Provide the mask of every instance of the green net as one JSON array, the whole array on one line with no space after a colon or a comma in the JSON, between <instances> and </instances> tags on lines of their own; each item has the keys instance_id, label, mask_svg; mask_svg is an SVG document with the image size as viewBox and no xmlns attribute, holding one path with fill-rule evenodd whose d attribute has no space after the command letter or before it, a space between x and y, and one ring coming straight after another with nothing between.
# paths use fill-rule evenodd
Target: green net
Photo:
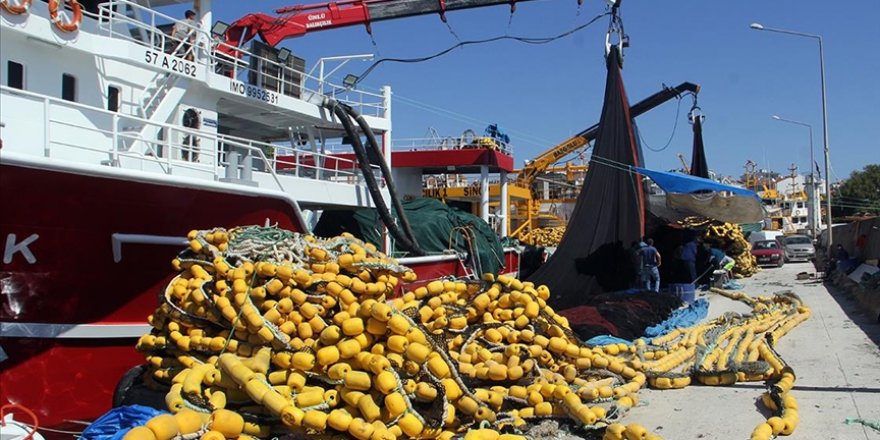
<instances>
[{"instance_id":1,"label":"green net","mask_svg":"<svg viewBox=\"0 0 880 440\"><path fill-rule=\"evenodd\" d=\"M472 261L477 273L498 273L503 265L503 251L500 240L488 224L478 217L447 205L435 199L420 198L403 202L403 206L419 246L429 254L438 254L450 249L466 254ZM344 232L348 232L365 241L381 247L382 241L382 223L375 209L357 209L359 210L325 211L313 232L319 236L334 236ZM396 257L408 256L394 247L392 255Z\"/></svg>"}]
</instances>

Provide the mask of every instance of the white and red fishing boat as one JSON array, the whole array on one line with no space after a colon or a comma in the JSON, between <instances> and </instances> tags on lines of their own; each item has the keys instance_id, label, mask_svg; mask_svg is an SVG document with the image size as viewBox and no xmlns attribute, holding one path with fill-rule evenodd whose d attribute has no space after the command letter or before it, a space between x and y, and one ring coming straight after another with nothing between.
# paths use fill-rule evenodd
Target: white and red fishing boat
<instances>
[{"instance_id":1,"label":"white and red fishing boat","mask_svg":"<svg viewBox=\"0 0 880 440\"><path fill-rule=\"evenodd\" d=\"M257 41L247 48L227 45L225 24L214 22L212 0L201 0L197 20L186 23L162 11L175 0L50 1L0 0L0 125L0 350L0 403L19 403L36 411L42 426L63 428L73 421L91 420L108 410L117 381L128 369L144 360L133 348L135 338L146 331L145 317L156 307L158 293L172 275L171 260L183 247L187 230L268 223L296 231L309 231L324 210L375 206L362 173L349 154L335 154L346 132L339 118L327 108L328 97L357 111L376 133L386 158L391 156L390 90L355 90L306 73L304 59ZM292 29L311 30L442 11L437 0L394 2L382 0L310 6L286 17ZM424 279L470 273L457 254L403 259ZM444 2L448 9L513 3L508 0ZM509 251L505 271L517 271L517 253ZM395 5L397 16L374 7ZM390 196L387 186L378 189L385 204ZM256 20L241 35L258 28Z\"/></svg>"}]
</instances>

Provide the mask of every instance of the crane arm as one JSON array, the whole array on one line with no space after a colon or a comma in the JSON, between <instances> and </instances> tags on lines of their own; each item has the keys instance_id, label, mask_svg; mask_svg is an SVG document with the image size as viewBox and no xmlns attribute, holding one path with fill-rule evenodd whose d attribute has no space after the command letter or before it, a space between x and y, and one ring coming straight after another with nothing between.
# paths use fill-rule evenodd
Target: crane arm
<instances>
[{"instance_id":1,"label":"crane arm","mask_svg":"<svg viewBox=\"0 0 880 440\"><path fill-rule=\"evenodd\" d=\"M690 172L690 168L685 159L682 153L678 153L677 155L679 159L683 166L683 170L684 172L689 174Z\"/></svg>"},{"instance_id":2,"label":"crane arm","mask_svg":"<svg viewBox=\"0 0 880 440\"><path fill-rule=\"evenodd\" d=\"M596 137L599 128L598 123L592 126L568 139L546 151L534 159L519 172L517 178L517 187L529 188L537 175L567 155L572 153L585 146ZM666 87L661 91L650 96L630 107L630 115L634 118L664 103L673 98L681 96L683 93L690 92L695 94L699 92L700 86L689 82L685 82L675 87Z\"/></svg>"},{"instance_id":3,"label":"crane arm","mask_svg":"<svg viewBox=\"0 0 880 440\"><path fill-rule=\"evenodd\" d=\"M226 51L233 52L233 48L240 47L258 35L269 46L275 46L285 39L298 37L310 32L362 24L366 26L369 33L371 22L438 13L445 22L445 12L450 11L506 4L511 5L511 11L515 10L516 3L533 0L349 0L343 1L290 6L278 9L274 12L284 15L274 16L260 13L248 14L230 25L224 36L222 45L230 48Z\"/></svg>"}]
</instances>

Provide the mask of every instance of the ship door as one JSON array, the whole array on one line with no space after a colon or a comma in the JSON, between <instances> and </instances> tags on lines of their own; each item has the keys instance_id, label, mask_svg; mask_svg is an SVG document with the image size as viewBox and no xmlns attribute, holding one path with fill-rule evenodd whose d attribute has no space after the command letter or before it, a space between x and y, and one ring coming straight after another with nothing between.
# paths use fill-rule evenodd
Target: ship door
<instances>
[{"instance_id":1,"label":"ship door","mask_svg":"<svg viewBox=\"0 0 880 440\"><path fill-rule=\"evenodd\" d=\"M201 123L199 113L195 108L190 108L184 111L182 119L182 125L186 130L183 137L183 144L181 150L181 159L194 162L198 162L199 156L199 138L192 132L200 128Z\"/></svg>"}]
</instances>

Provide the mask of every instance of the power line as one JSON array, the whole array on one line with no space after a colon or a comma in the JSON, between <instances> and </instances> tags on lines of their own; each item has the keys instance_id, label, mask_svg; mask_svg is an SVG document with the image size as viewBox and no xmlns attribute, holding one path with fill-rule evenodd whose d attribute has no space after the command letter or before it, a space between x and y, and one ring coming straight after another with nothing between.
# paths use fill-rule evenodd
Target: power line
<instances>
[{"instance_id":1,"label":"power line","mask_svg":"<svg viewBox=\"0 0 880 440\"><path fill-rule=\"evenodd\" d=\"M552 37L521 37L505 35L484 39L463 41L434 54L428 56L413 58L383 58L376 61L359 76L355 84L357 84L364 79L377 67L382 64L387 62L404 63L418 63L428 61L450 53L456 49L471 45L483 44L505 40L512 40L528 44L547 44L557 40L571 35L588 27L609 13L603 13L595 17L586 23L575 28Z\"/></svg>"}]
</instances>

